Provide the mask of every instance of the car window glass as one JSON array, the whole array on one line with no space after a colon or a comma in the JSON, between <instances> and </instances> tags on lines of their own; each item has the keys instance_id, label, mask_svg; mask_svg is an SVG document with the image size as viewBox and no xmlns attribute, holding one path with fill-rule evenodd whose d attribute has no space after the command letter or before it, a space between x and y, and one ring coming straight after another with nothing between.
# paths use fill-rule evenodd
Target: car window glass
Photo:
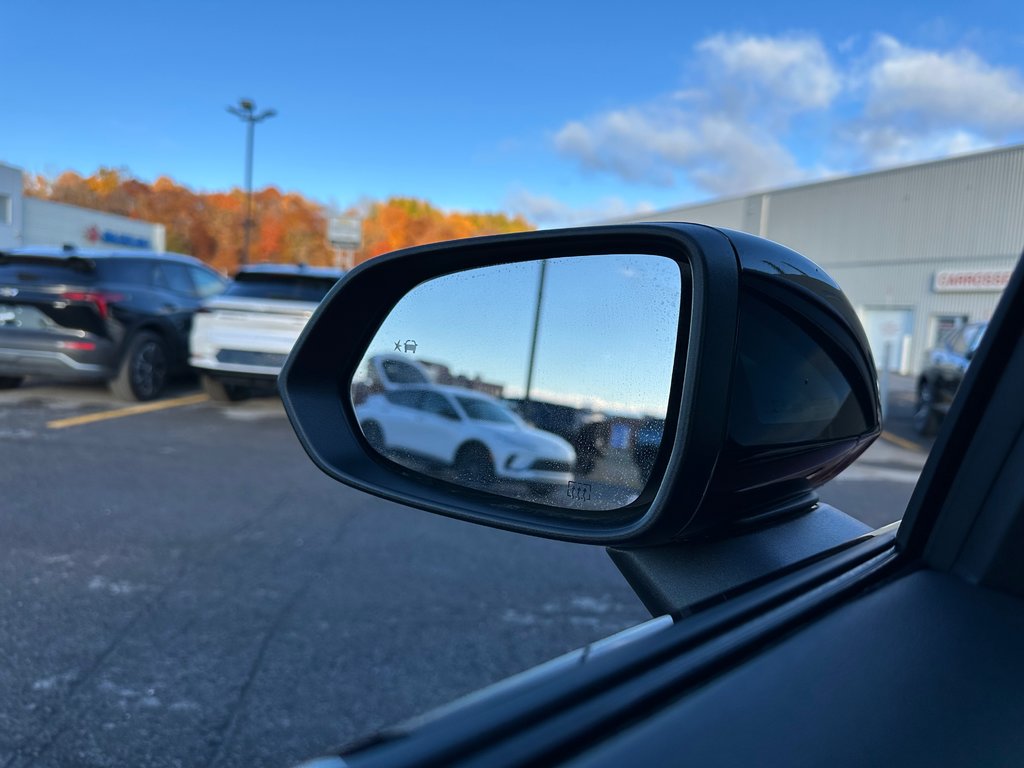
<instances>
[{"instance_id":1,"label":"car window glass","mask_svg":"<svg viewBox=\"0 0 1024 768\"><path fill-rule=\"evenodd\" d=\"M152 260L134 259L124 259L119 258L102 260L97 266L104 280L111 282L138 285L153 285L155 281L155 273L156 265Z\"/></svg>"},{"instance_id":2,"label":"car window glass","mask_svg":"<svg viewBox=\"0 0 1024 768\"><path fill-rule=\"evenodd\" d=\"M953 353L958 355L962 355L966 353L968 346L968 340L966 331L962 329L952 336L951 336L948 342L948 346Z\"/></svg>"},{"instance_id":3,"label":"car window glass","mask_svg":"<svg viewBox=\"0 0 1024 768\"><path fill-rule=\"evenodd\" d=\"M386 377L390 383L399 384L421 384L428 383L427 378L423 372L414 366L398 360L386 360L381 363Z\"/></svg>"},{"instance_id":4,"label":"car window glass","mask_svg":"<svg viewBox=\"0 0 1024 768\"><path fill-rule=\"evenodd\" d=\"M432 391L431 393L424 393L422 402L420 406L422 410L439 415L452 420L459 420L459 416L449 402L441 395Z\"/></svg>"},{"instance_id":5,"label":"car window glass","mask_svg":"<svg viewBox=\"0 0 1024 768\"><path fill-rule=\"evenodd\" d=\"M195 290L199 297L206 298L217 295L223 292L227 282L214 272L198 267L190 267L189 269L195 288Z\"/></svg>"},{"instance_id":6,"label":"car window glass","mask_svg":"<svg viewBox=\"0 0 1024 768\"><path fill-rule=\"evenodd\" d=\"M40 283L73 284L79 285L95 282L97 275L97 269L95 261L78 258L58 258L0 254L0 283L11 285Z\"/></svg>"},{"instance_id":7,"label":"car window glass","mask_svg":"<svg viewBox=\"0 0 1024 768\"><path fill-rule=\"evenodd\" d=\"M504 408L497 403L479 398L469 397L457 397L459 403L470 419L487 422L513 424L515 422L511 414Z\"/></svg>"},{"instance_id":8,"label":"car window glass","mask_svg":"<svg viewBox=\"0 0 1024 768\"><path fill-rule=\"evenodd\" d=\"M280 274L256 272L240 272L226 291L226 295L235 297L309 302L318 304L337 282L336 278L289 274Z\"/></svg>"},{"instance_id":9,"label":"car window glass","mask_svg":"<svg viewBox=\"0 0 1024 768\"><path fill-rule=\"evenodd\" d=\"M401 390L403 391L388 392L386 395L387 400L392 404L412 408L418 408L422 395L421 391L415 390Z\"/></svg>"},{"instance_id":10,"label":"car window glass","mask_svg":"<svg viewBox=\"0 0 1024 768\"><path fill-rule=\"evenodd\" d=\"M189 276L187 268L183 265L169 262L164 262L159 265L159 274L162 285L177 293L193 296L195 293L195 289Z\"/></svg>"}]
</instances>

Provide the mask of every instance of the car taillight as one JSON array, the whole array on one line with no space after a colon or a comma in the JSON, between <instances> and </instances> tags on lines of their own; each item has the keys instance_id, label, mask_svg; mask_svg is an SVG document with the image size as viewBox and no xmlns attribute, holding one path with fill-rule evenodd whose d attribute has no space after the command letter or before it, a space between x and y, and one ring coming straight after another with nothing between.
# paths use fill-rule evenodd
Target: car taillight
<instances>
[{"instance_id":1,"label":"car taillight","mask_svg":"<svg viewBox=\"0 0 1024 768\"><path fill-rule=\"evenodd\" d=\"M75 350L90 351L96 349L96 344L92 342L80 341L61 341L56 345L60 348Z\"/></svg>"},{"instance_id":2,"label":"car taillight","mask_svg":"<svg viewBox=\"0 0 1024 768\"><path fill-rule=\"evenodd\" d=\"M123 300L124 296L120 294L104 292L85 291L87 292L64 292L60 297L68 301L83 302L88 302L94 304L101 319L106 319L109 315L109 308L111 303Z\"/></svg>"}]
</instances>

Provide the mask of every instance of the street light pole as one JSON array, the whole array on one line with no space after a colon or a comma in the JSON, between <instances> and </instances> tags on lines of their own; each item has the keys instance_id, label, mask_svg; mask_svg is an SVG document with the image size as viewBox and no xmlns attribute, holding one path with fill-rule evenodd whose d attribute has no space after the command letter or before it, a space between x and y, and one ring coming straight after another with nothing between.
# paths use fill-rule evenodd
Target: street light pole
<instances>
[{"instance_id":1,"label":"street light pole","mask_svg":"<svg viewBox=\"0 0 1024 768\"><path fill-rule=\"evenodd\" d=\"M528 365L524 397L524 415L528 420L532 417L533 408L531 402L532 387L536 352L541 316L541 312L545 288L547 267L547 259L542 259L540 265L535 312Z\"/></svg>"},{"instance_id":2,"label":"street light pole","mask_svg":"<svg viewBox=\"0 0 1024 768\"><path fill-rule=\"evenodd\" d=\"M254 130L256 124L277 114L275 110L271 109L266 110L261 113L256 113L255 103L250 99L240 99L238 107L228 107L227 111L243 120L247 124L246 137L246 151L245 182L247 198L245 223L244 228L244 246L241 261L243 265L249 262L250 243L251 239L253 199L252 177Z\"/></svg>"}]
</instances>

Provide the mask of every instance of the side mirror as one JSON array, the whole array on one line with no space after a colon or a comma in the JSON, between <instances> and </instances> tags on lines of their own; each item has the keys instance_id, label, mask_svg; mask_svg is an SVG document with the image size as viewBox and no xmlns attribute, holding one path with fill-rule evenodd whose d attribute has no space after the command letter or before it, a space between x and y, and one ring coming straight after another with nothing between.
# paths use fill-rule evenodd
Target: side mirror
<instances>
[{"instance_id":1,"label":"side mirror","mask_svg":"<svg viewBox=\"0 0 1024 768\"><path fill-rule=\"evenodd\" d=\"M853 310L837 286L820 268L790 249L746 234L691 224L642 224L530 233L459 241L410 249L377 258L352 271L332 290L310 321L279 378L286 409L303 446L321 469L342 482L388 499L461 519L541 536L619 547L667 543L747 520L796 513L816 504L814 490L852 462L881 431L877 385L866 338Z\"/></svg>"}]
</instances>

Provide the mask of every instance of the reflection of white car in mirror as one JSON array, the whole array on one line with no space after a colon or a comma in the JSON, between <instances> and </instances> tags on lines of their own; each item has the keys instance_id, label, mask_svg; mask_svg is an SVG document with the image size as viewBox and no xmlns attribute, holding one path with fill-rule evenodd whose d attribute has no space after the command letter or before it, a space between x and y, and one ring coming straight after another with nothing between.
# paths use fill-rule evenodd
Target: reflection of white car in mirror
<instances>
[{"instance_id":1,"label":"reflection of white car in mirror","mask_svg":"<svg viewBox=\"0 0 1024 768\"><path fill-rule=\"evenodd\" d=\"M292 347L321 300L344 273L340 270L289 264L259 264L243 267L222 295L206 302L194 318L190 339L190 363L201 375L204 390L215 400L237 400L245 396L251 386L273 384Z\"/></svg>"},{"instance_id":2,"label":"reflection of white car in mirror","mask_svg":"<svg viewBox=\"0 0 1024 768\"><path fill-rule=\"evenodd\" d=\"M499 480L524 482L537 492L564 485L574 478L576 455L570 444L556 435L528 426L500 401L485 394L457 387L432 385L409 385L368 396L355 411L366 440L380 452L394 452L451 468L460 482L489 483Z\"/></svg>"},{"instance_id":3,"label":"reflection of white car in mirror","mask_svg":"<svg viewBox=\"0 0 1024 768\"><path fill-rule=\"evenodd\" d=\"M415 360L406 358L402 355L388 354L380 354L369 359L368 376L372 386L377 385L381 388L392 389L409 385L420 385L432 383L432 379L425 367Z\"/></svg>"},{"instance_id":4,"label":"reflection of white car in mirror","mask_svg":"<svg viewBox=\"0 0 1024 768\"><path fill-rule=\"evenodd\" d=\"M353 381L351 394L354 405L358 406L366 401L369 396L391 390L405 388L409 386L427 386L435 384L426 368L417 361L405 358L400 354L378 354L368 359L366 367L365 375Z\"/></svg>"}]
</instances>

